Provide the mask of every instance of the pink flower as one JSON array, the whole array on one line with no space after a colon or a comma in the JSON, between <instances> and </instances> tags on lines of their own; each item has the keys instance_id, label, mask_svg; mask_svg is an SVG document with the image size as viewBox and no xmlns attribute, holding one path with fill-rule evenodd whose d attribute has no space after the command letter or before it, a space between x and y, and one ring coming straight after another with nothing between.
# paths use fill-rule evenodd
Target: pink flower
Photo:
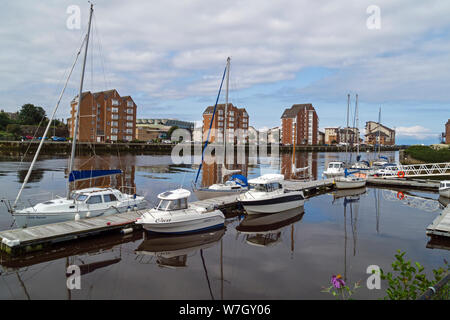
<instances>
[{"instance_id":1,"label":"pink flower","mask_svg":"<svg viewBox=\"0 0 450 320\"><path fill-rule=\"evenodd\" d=\"M331 281L332 285L337 289L339 289L344 286L345 286L345 283L340 274L336 275L338 276L334 275L332 276Z\"/></svg>"}]
</instances>

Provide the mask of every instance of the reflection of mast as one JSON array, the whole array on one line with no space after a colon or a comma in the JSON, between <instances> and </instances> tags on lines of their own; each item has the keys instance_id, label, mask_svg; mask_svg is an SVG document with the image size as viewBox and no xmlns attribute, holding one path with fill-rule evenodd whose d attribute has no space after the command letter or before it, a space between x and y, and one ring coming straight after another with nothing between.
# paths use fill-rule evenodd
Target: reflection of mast
<instances>
[{"instance_id":1,"label":"reflection of mast","mask_svg":"<svg viewBox=\"0 0 450 320\"><path fill-rule=\"evenodd\" d=\"M71 291L67 286L67 299L70 300L71 300ZM69 257L66 257L66 270L67 270L70 264L69 261Z\"/></svg>"},{"instance_id":2,"label":"reflection of mast","mask_svg":"<svg viewBox=\"0 0 450 320\"><path fill-rule=\"evenodd\" d=\"M378 189L374 189L375 202L376 216L376 230L378 234L379 232L379 223L380 207L379 209L380 204L379 191Z\"/></svg>"},{"instance_id":3,"label":"reflection of mast","mask_svg":"<svg viewBox=\"0 0 450 320\"><path fill-rule=\"evenodd\" d=\"M350 203L351 217L351 222L353 241L354 244L353 249L353 256L356 256L356 251L357 233L356 228L358 211L356 207L355 210L355 218L353 221L353 208L352 203Z\"/></svg>"},{"instance_id":4,"label":"reflection of mast","mask_svg":"<svg viewBox=\"0 0 450 320\"><path fill-rule=\"evenodd\" d=\"M344 198L344 245L345 243L344 250L344 281L347 282L347 238L346 221L347 223L346 216L346 198Z\"/></svg>"},{"instance_id":5,"label":"reflection of mast","mask_svg":"<svg viewBox=\"0 0 450 320\"><path fill-rule=\"evenodd\" d=\"M223 271L223 239L221 239L220 253L220 257L221 275L221 300L223 300L224 287L223 286L224 282Z\"/></svg>"},{"instance_id":6,"label":"reflection of mast","mask_svg":"<svg viewBox=\"0 0 450 320\"><path fill-rule=\"evenodd\" d=\"M28 293L24 283L20 277L19 273L17 271L16 274L20 284L22 287L28 300L31 300L29 293Z\"/></svg>"},{"instance_id":7,"label":"reflection of mast","mask_svg":"<svg viewBox=\"0 0 450 320\"><path fill-rule=\"evenodd\" d=\"M206 267L205 261L203 255L203 249L200 249L200 253L203 265L208 286L212 300L214 300L213 292L212 291L210 281L208 275L208 273Z\"/></svg>"}]
</instances>

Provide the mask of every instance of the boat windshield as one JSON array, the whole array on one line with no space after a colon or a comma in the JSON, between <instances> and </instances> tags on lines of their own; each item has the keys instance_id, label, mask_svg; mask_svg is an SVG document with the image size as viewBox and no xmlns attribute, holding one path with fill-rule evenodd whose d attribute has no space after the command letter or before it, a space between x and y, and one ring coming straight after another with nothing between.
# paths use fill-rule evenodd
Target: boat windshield
<instances>
[{"instance_id":1,"label":"boat windshield","mask_svg":"<svg viewBox=\"0 0 450 320\"><path fill-rule=\"evenodd\" d=\"M282 187L280 183L276 182L275 183L261 184L250 184L250 186L254 191L263 192L271 192L281 188Z\"/></svg>"},{"instance_id":2,"label":"boat windshield","mask_svg":"<svg viewBox=\"0 0 450 320\"><path fill-rule=\"evenodd\" d=\"M157 210L166 211L178 210L187 208L187 198L182 198L184 199L168 200L161 200L157 207Z\"/></svg>"},{"instance_id":3,"label":"boat windshield","mask_svg":"<svg viewBox=\"0 0 450 320\"><path fill-rule=\"evenodd\" d=\"M81 201L81 202L86 200L88 197L88 195L82 194L77 194L75 200L77 201Z\"/></svg>"}]
</instances>

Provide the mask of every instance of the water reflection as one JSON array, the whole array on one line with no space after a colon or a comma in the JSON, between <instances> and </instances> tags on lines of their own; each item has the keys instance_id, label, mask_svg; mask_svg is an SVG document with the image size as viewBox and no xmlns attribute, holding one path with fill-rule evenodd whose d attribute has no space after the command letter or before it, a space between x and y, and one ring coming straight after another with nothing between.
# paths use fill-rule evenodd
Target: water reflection
<instances>
[{"instance_id":1,"label":"water reflection","mask_svg":"<svg viewBox=\"0 0 450 320\"><path fill-rule=\"evenodd\" d=\"M281 241L282 229L290 225L291 225L293 231L294 224L302 219L304 212L304 207L301 207L278 213L272 214L247 215L235 229L246 236L246 242L249 244L259 246L271 246ZM290 241L294 241L293 236Z\"/></svg>"},{"instance_id":2,"label":"water reflection","mask_svg":"<svg viewBox=\"0 0 450 320\"><path fill-rule=\"evenodd\" d=\"M132 155L117 156L107 155L105 156L83 157L77 157L75 160L75 168L78 170L111 170L118 169L122 170L122 174L118 175L114 175L85 180L80 180L70 184L71 190L95 187L110 187L118 189L122 192L131 194L136 193L135 173L136 169L136 156ZM66 168L66 178L69 176Z\"/></svg>"},{"instance_id":3,"label":"water reflection","mask_svg":"<svg viewBox=\"0 0 450 320\"><path fill-rule=\"evenodd\" d=\"M217 163L219 158L213 155L208 157L208 161L203 161L202 166L202 174L201 187L208 187L213 184L222 183L226 181L227 174L226 174L225 170L240 170L239 174L241 174L247 177L249 164L248 163L248 155L243 164L238 164L236 156L232 164L228 164L224 165L222 160L222 163Z\"/></svg>"},{"instance_id":4,"label":"water reflection","mask_svg":"<svg viewBox=\"0 0 450 320\"><path fill-rule=\"evenodd\" d=\"M318 176L318 153L306 152L296 152L295 157L289 153L284 153L280 154L281 162L281 171L280 173L284 175L286 179L307 179L316 180ZM293 173L293 163L295 163L295 168L306 168L304 171Z\"/></svg>"},{"instance_id":5,"label":"water reflection","mask_svg":"<svg viewBox=\"0 0 450 320\"><path fill-rule=\"evenodd\" d=\"M43 179L44 175L45 172L50 170L46 169L37 168L33 170L29 178L28 182L31 183L35 182L39 182ZM27 174L28 170L28 169L24 170L19 170L17 173L18 182L21 183L23 183Z\"/></svg>"},{"instance_id":6,"label":"water reflection","mask_svg":"<svg viewBox=\"0 0 450 320\"><path fill-rule=\"evenodd\" d=\"M152 258L155 258L157 264L162 267L178 268L187 266L187 258L202 249L206 249L216 245L218 241L222 238L225 233L225 228L223 228L212 232L208 232L182 235L163 236L145 232L145 239L134 252L138 255L146 255ZM150 263L153 259L146 260L146 263Z\"/></svg>"}]
</instances>

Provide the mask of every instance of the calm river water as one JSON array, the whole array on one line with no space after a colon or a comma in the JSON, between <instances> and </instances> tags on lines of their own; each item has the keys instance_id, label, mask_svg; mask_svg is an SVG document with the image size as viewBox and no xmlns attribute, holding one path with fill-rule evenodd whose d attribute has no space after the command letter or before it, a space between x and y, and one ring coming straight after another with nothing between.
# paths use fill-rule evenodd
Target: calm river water
<instances>
[{"instance_id":1,"label":"calm river water","mask_svg":"<svg viewBox=\"0 0 450 320\"><path fill-rule=\"evenodd\" d=\"M397 198L397 190L367 188L350 193L334 192L313 197L305 202L304 211L274 215L272 220L277 226L268 227L263 222L255 229L246 229L244 214L238 214L227 219L225 229L207 233L180 237L160 238L139 231L129 235L111 235L58 246L52 250L28 255L20 259L12 259L2 255L0 263L0 299L323 299L335 299L330 295L320 291L329 285L332 274L341 274L349 284L361 280L362 287L354 294L354 299L379 299L385 295L386 283L382 283L382 290L370 290L365 287L368 265L377 265L389 272L397 249L406 251L408 259L420 262L430 274L432 269L445 265L443 259L450 259L449 249L434 248L425 233L426 228L441 211L438 194L403 190L406 196L403 201ZM138 194L144 194L150 203L155 203L157 194L181 185L189 189L198 166L172 164L170 156L122 155L78 160L78 166L102 168L121 167L125 174L100 183L112 183L118 187L136 188ZM65 195L67 159L49 158L38 162L33 176L24 193L26 198L43 201L56 194ZM3 159L0 163L0 198L14 199L30 165ZM311 177L320 179L326 162L346 158L344 153L301 153L297 158L297 167L308 167L307 173ZM270 172L286 172L291 160L291 155L285 155L266 163L235 166L251 177ZM66 266L76 264L82 268L81 289L69 291L66 286ZM220 168L214 165L204 166L200 180L204 186L218 181ZM0 209L0 230L9 229L14 221L2 205ZM395 153L385 153L393 159L399 156Z\"/></svg>"}]
</instances>

